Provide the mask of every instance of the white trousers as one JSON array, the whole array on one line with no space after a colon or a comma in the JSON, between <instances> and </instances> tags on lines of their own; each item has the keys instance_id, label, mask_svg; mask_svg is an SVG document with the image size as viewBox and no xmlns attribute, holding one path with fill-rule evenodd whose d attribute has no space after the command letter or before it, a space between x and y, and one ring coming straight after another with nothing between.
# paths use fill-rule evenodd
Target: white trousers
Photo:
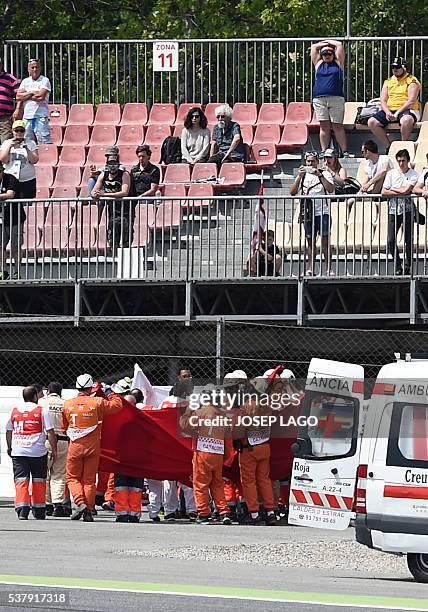
<instances>
[{"instance_id":1,"label":"white trousers","mask_svg":"<svg viewBox=\"0 0 428 612\"><path fill-rule=\"evenodd\" d=\"M158 515L163 501L165 515L174 513L178 508L179 502L177 492L177 485L176 481L165 480L163 481L152 480L148 479L147 482L149 490L149 502L148 507L149 517L153 518ZM192 488L185 485L181 484L185 498L186 506L188 512L196 512L196 508Z\"/></svg>"}]
</instances>

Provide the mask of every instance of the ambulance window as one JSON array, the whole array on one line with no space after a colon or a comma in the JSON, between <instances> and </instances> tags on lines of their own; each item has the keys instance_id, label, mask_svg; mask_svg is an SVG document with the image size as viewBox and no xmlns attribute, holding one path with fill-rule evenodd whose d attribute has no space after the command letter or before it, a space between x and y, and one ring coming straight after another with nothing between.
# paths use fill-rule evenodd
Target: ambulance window
<instances>
[{"instance_id":1,"label":"ambulance window","mask_svg":"<svg viewBox=\"0 0 428 612\"><path fill-rule=\"evenodd\" d=\"M413 405L402 405L401 417L398 438L398 448L403 457L406 459L417 461L428 461L428 406L421 404L415 404Z\"/></svg>"},{"instance_id":2,"label":"ambulance window","mask_svg":"<svg viewBox=\"0 0 428 612\"><path fill-rule=\"evenodd\" d=\"M354 430L357 401L350 398L347 398L322 394L317 394L312 397L309 414L307 430L308 436L311 441L312 451L312 455L316 457L326 457L347 455L352 451L354 444L353 432ZM316 420L316 424L311 424L312 420Z\"/></svg>"}]
</instances>

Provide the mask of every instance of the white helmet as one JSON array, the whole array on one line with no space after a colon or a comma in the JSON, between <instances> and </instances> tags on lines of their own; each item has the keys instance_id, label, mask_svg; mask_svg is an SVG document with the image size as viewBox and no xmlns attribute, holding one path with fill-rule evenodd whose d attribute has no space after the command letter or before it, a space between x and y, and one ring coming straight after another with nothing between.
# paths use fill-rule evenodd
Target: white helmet
<instances>
[{"instance_id":1,"label":"white helmet","mask_svg":"<svg viewBox=\"0 0 428 612\"><path fill-rule=\"evenodd\" d=\"M235 371L227 373L224 377L223 382L223 386L226 387L231 386L235 386L238 382L237 378L236 373Z\"/></svg>"},{"instance_id":2,"label":"white helmet","mask_svg":"<svg viewBox=\"0 0 428 612\"><path fill-rule=\"evenodd\" d=\"M235 377L235 379L244 380L248 380L247 374L242 370L235 370L233 373Z\"/></svg>"},{"instance_id":3,"label":"white helmet","mask_svg":"<svg viewBox=\"0 0 428 612\"><path fill-rule=\"evenodd\" d=\"M117 383L112 384L111 387L112 391L118 394L125 394L129 392L131 388L129 383L124 379L120 379Z\"/></svg>"},{"instance_id":4,"label":"white helmet","mask_svg":"<svg viewBox=\"0 0 428 612\"><path fill-rule=\"evenodd\" d=\"M293 372L289 369L286 369L286 368L281 372L280 377L281 379L288 380L294 380L295 378L295 376Z\"/></svg>"},{"instance_id":5,"label":"white helmet","mask_svg":"<svg viewBox=\"0 0 428 612\"><path fill-rule=\"evenodd\" d=\"M275 370L272 368L264 372L265 373L261 376L264 378L267 378L273 374Z\"/></svg>"},{"instance_id":6,"label":"white helmet","mask_svg":"<svg viewBox=\"0 0 428 612\"><path fill-rule=\"evenodd\" d=\"M75 385L76 389L87 389L92 387L94 383L93 382L92 376L88 374L83 374L79 376L78 376L76 380L76 384Z\"/></svg>"}]
</instances>

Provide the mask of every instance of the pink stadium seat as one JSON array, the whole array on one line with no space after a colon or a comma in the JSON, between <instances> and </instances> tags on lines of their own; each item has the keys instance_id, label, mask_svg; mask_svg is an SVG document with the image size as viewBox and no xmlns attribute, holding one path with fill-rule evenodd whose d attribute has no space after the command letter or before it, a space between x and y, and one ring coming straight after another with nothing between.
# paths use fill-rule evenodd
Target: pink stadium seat
<instances>
[{"instance_id":1,"label":"pink stadium seat","mask_svg":"<svg viewBox=\"0 0 428 612\"><path fill-rule=\"evenodd\" d=\"M50 187L53 182L53 167L47 165L45 166L37 164L35 166L36 178L36 182L39 187Z\"/></svg>"},{"instance_id":2,"label":"pink stadium seat","mask_svg":"<svg viewBox=\"0 0 428 612\"><path fill-rule=\"evenodd\" d=\"M88 144L89 140L89 127L85 125L73 125L71 126L67 126L65 129L63 141L62 145L69 145L78 146L76 145L84 146Z\"/></svg>"},{"instance_id":3,"label":"pink stadium seat","mask_svg":"<svg viewBox=\"0 0 428 612\"><path fill-rule=\"evenodd\" d=\"M50 196L50 188L47 187L37 186L36 193L36 198L39 199L48 199ZM36 206L40 205L37 202ZM31 206L30 209L32 208Z\"/></svg>"},{"instance_id":4,"label":"pink stadium seat","mask_svg":"<svg viewBox=\"0 0 428 612\"><path fill-rule=\"evenodd\" d=\"M120 124L121 114L121 109L119 103L100 103L97 108L94 121L94 125L103 125L114 126Z\"/></svg>"},{"instance_id":5,"label":"pink stadium seat","mask_svg":"<svg viewBox=\"0 0 428 612\"><path fill-rule=\"evenodd\" d=\"M152 153L150 161L154 164L160 164L162 144L157 144L151 143L150 146Z\"/></svg>"},{"instance_id":6,"label":"pink stadium seat","mask_svg":"<svg viewBox=\"0 0 428 612\"><path fill-rule=\"evenodd\" d=\"M213 197L214 193L214 188L212 184L204 183L192 183L189 188L187 195L193 197L208 198ZM204 199L196 200L187 200L186 206L194 209L204 207L208 207L212 204L211 200Z\"/></svg>"},{"instance_id":7,"label":"pink stadium seat","mask_svg":"<svg viewBox=\"0 0 428 612\"><path fill-rule=\"evenodd\" d=\"M74 208L71 203L66 203L54 202L49 205L43 229L40 246L47 255L47 251L64 251L68 242L68 237L74 214ZM75 197L75 192L71 195L65 193L66 188L58 188L58 194L62 191L65 197ZM63 197L60 195L56 195L52 197Z\"/></svg>"},{"instance_id":8,"label":"pink stadium seat","mask_svg":"<svg viewBox=\"0 0 428 612\"><path fill-rule=\"evenodd\" d=\"M119 145L120 155L120 163L127 167L135 165L138 161L136 153L136 145Z\"/></svg>"},{"instance_id":9,"label":"pink stadium seat","mask_svg":"<svg viewBox=\"0 0 428 612\"><path fill-rule=\"evenodd\" d=\"M38 150L39 160L37 166L55 166L58 161L58 149L57 145L53 144L42 144L38 146Z\"/></svg>"},{"instance_id":10,"label":"pink stadium seat","mask_svg":"<svg viewBox=\"0 0 428 612\"><path fill-rule=\"evenodd\" d=\"M273 124L258 124L254 135L253 142L261 143L278 144L280 140L280 128L279 124L271 123Z\"/></svg>"},{"instance_id":11,"label":"pink stadium seat","mask_svg":"<svg viewBox=\"0 0 428 612\"><path fill-rule=\"evenodd\" d=\"M54 198L63 198L61 199L75 198L76 196L77 190L77 186L57 186L53 189L51 197ZM79 179L80 181L80 176Z\"/></svg>"},{"instance_id":12,"label":"pink stadium seat","mask_svg":"<svg viewBox=\"0 0 428 612\"><path fill-rule=\"evenodd\" d=\"M77 186L81 188L80 197L86 197L87 195L87 187L88 183L91 173L90 164L89 166L87 162L87 165L85 166L83 171L81 180L79 185Z\"/></svg>"},{"instance_id":13,"label":"pink stadium seat","mask_svg":"<svg viewBox=\"0 0 428 612\"><path fill-rule=\"evenodd\" d=\"M309 125L311 121L312 115L312 108L310 102L292 102L287 105L286 113L283 125L292 124L302 124Z\"/></svg>"},{"instance_id":14,"label":"pink stadium seat","mask_svg":"<svg viewBox=\"0 0 428 612\"><path fill-rule=\"evenodd\" d=\"M148 116L147 105L146 103L127 103L124 108L121 120L119 125L123 126L124 125L146 125Z\"/></svg>"},{"instance_id":15,"label":"pink stadium seat","mask_svg":"<svg viewBox=\"0 0 428 612\"><path fill-rule=\"evenodd\" d=\"M215 109L219 106L226 103L222 102L212 102L207 104L204 111L207 118L208 124L217 124L217 119L215 113Z\"/></svg>"},{"instance_id":16,"label":"pink stadium seat","mask_svg":"<svg viewBox=\"0 0 428 612\"><path fill-rule=\"evenodd\" d=\"M68 237L68 244L69 250L73 252L77 246L77 251L83 250L86 251L93 249L95 244L96 228L98 224L98 206L93 204L91 205L78 205L74 215L70 233Z\"/></svg>"},{"instance_id":17,"label":"pink stadium seat","mask_svg":"<svg viewBox=\"0 0 428 612\"><path fill-rule=\"evenodd\" d=\"M117 136L116 131L116 125L94 125L89 143L91 145L105 145L110 146L115 144Z\"/></svg>"},{"instance_id":18,"label":"pink stadium seat","mask_svg":"<svg viewBox=\"0 0 428 612\"><path fill-rule=\"evenodd\" d=\"M266 167L274 166L277 160L276 145L267 143L253 143L250 153L249 162L246 166L249 169L254 169L259 170Z\"/></svg>"},{"instance_id":19,"label":"pink stadium seat","mask_svg":"<svg viewBox=\"0 0 428 612\"><path fill-rule=\"evenodd\" d=\"M144 128L140 125L124 125L120 127L119 135L117 140L117 144L131 145L136 146L144 142Z\"/></svg>"},{"instance_id":20,"label":"pink stadium seat","mask_svg":"<svg viewBox=\"0 0 428 612\"><path fill-rule=\"evenodd\" d=\"M72 146L63 146L61 154L58 162L58 166L77 166L84 167L85 163L86 154L84 146Z\"/></svg>"},{"instance_id":21,"label":"pink stadium seat","mask_svg":"<svg viewBox=\"0 0 428 612\"><path fill-rule=\"evenodd\" d=\"M183 125L175 125L173 131L173 136L181 138L182 131L183 129Z\"/></svg>"},{"instance_id":22,"label":"pink stadium seat","mask_svg":"<svg viewBox=\"0 0 428 612\"><path fill-rule=\"evenodd\" d=\"M145 204L137 204L135 210L134 231L132 247L143 247L150 243L151 235L150 229L154 224L154 206L150 203Z\"/></svg>"},{"instance_id":23,"label":"pink stadium seat","mask_svg":"<svg viewBox=\"0 0 428 612\"><path fill-rule=\"evenodd\" d=\"M278 148L288 148L303 147L306 143L308 139L308 129L307 125L303 124L286 124L283 129L282 136Z\"/></svg>"},{"instance_id":24,"label":"pink stadium seat","mask_svg":"<svg viewBox=\"0 0 428 612\"><path fill-rule=\"evenodd\" d=\"M163 202L158 206L156 214L155 229L158 234L163 231L167 231L171 229L179 227L181 222L181 208L180 201L174 201L169 200Z\"/></svg>"},{"instance_id":25,"label":"pink stadium seat","mask_svg":"<svg viewBox=\"0 0 428 612\"><path fill-rule=\"evenodd\" d=\"M174 184L165 184L163 191L164 198L169 197L180 198L184 198L187 192L187 188L185 184L178 183Z\"/></svg>"},{"instance_id":26,"label":"pink stadium seat","mask_svg":"<svg viewBox=\"0 0 428 612\"><path fill-rule=\"evenodd\" d=\"M27 215L27 220L24 224L23 231L23 240L21 246L21 251L30 254L37 250L38 252L41 239L42 234L41 229L36 225L30 223Z\"/></svg>"},{"instance_id":27,"label":"pink stadium seat","mask_svg":"<svg viewBox=\"0 0 428 612\"><path fill-rule=\"evenodd\" d=\"M87 166L93 164L97 166L104 165L106 161L105 152L107 145L94 145L89 147L88 152L86 163Z\"/></svg>"},{"instance_id":28,"label":"pink stadium seat","mask_svg":"<svg viewBox=\"0 0 428 612\"><path fill-rule=\"evenodd\" d=\"M178 126L182 128L184 127L184 121L186 117L189 110L193 108L202 108L201 104L199 103L182 103L179 107L176 119L174 125L174 126Z\"/></svg>"},{"instance_id":29,"label":"pink stadium seat","mask_svg":"<svg viewBox=\"0 0 428 612\"><path fill-rule=\"evenodd\" d=\"M68 118L67 125L83 125L88 126L92 125L94 116L94 109L92 104L73 104L70 109Z\"/></svg>"},{"instance_id":30,"label":"pink stadium seat","mask_svg":"<svg viewBox=\"0 0 428 612\"><path fill-rule=\"evenodd\" d=\"M70 166L58 166L56 174L54 184L54 188L59 187L78 187L81 182L81 172L80 167Z\"/></svg>"},{"instance_id":31,"label":"pink stadium seat","mask_svg":"<svg viewBox=\"0 0 428 612\"><path fill-rule=\"evenodd\" d=\"M284 120L284 105L281 103L263 103L261 106L257 122L257 125L264 124L274 124L281 125Z\"/></svg>"},{"instance_id":32,"label":"pink stadium seat","mask_svg":"<svg viewBox=\"0 0 428 612\"><path fill-rule=\"evenodd\" d=\"M215 180L217 177L217 168L216 164L212 163L198 163L193 166L192 175L192 182L204 180L214 177Z\"/></svg>"},{"instance_id":33,"label":"pink stadium seat","mask_svg":"<svg viewBox=\"0 0 428 612\"><path fill-rule=\"evenodd\" d=\"M166 125L171 126L174 124L176 115L176 109L174 104L170 103L156 103L152 106L149 117L148 125Z\"/></svg>"},{"instance_id":34,"label":"pink stadium seat","mask_svg":"<svg viewBox=\"0 0 428 612\"><path fill-rule=\"evenodd\" d=\"M162 144L165 138L171 135L171 127L168 125L152 125L148 124L144 142L147 144Z\"/></svg>"},{"instance_id":35,"label":"pink stadium seat","mask_svg":"<svg viewBox=\"0 0 428 612\"><path fill-rule=\"evenodd\" d=\"M168 183L190 183L190 166L184 163L182 164L167 164L163 183L167 184Z\"/></svg>"},{"instance_id":36,"label":"pink stadium seat","mask_svg":"<svg viewBox=\"0 0 428 612\"><path fill-rule=\"evenodd\" d=\"M52 125L62 126L66 125L67 115L67 109L65 104L48 104L48 113L49 123L52 130Z\"/></svg>"},{"instance_id":37,"label":"pink stadium seat","mask_svg":"<svg viewBox=\"0 0 428 612\"><path fill-rule=\"evenodd\" d=\"M219 175L219 179L220 178L224 177L224 181L221 185L221 188L230 187L238 187L242 186L245 182L245 167L243 163L224 163L221 167Z\"/></svg>"},{"instance_id":38,"label":"pink stadium seat","mask_svg":"<svg viewBox=\"0 0 428 612\"><path fill-rule=\"evenodd\" d=\"M243 125L247 125L254 126L257 122L257 105L254 103L235 103L233 110L233 114L232 119L241 125L241 129Z\"/></svg>"},{"instance_id":39,"label":"pink stadium seat","mask_svg":"<svg viewBox=\"0 0 428 612\"><path fill-rule=\"evenodd\" d=\"M310 124L308 126L310 130L319 130L320 125L315 113L314 111L312 117Z\"/></svg>"},{"instance_id":40,"label":"pink stadium seat","mask_svg":"<svg viewBox=\"0 0 428 612\"><path fill-rule=\"evenodd\" d=\"M244 124L245 125L240 125L241 133L243 142L250 145L252 143L253 139L253 127L252 125Z\"/></svg>"},{"instance_id":41,"label":"pink stadium seat","mask_svg":"<svg viewBox=\"0 0 428 612\"><path fill-rule=\"evenodd\" d=\"M59 125L50 125L50 131L52 143L58 146L62 144L63 136L63 127Z\"/></svg>"}]
</instances>

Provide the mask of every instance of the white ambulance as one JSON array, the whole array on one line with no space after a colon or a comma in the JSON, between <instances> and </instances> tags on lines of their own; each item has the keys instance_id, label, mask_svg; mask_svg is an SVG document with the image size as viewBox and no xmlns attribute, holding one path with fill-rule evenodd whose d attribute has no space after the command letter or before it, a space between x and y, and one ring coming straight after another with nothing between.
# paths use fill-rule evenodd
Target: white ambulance
<instances>
[{"instance_id":1,"label":"white ambulance","mask_svg":"<svg viewBox=\"0 0 428 612\"><path fill-rule=\"evenodd\" d=\"M372 548L396 554L406 554L409 569L417 581L428 582L428 360L411 359L410 354L404 359L384 366L380 371L369 402L364 401L362 384L364 375L361 366L321 360L312 360L309 368L304 405L305 414L318 416L318 426L308 426L300 432L296 445L290 493L289 523L334 529L346 529L351 518L356 517L356 541Z\"/></svg>"}]
</instances>

